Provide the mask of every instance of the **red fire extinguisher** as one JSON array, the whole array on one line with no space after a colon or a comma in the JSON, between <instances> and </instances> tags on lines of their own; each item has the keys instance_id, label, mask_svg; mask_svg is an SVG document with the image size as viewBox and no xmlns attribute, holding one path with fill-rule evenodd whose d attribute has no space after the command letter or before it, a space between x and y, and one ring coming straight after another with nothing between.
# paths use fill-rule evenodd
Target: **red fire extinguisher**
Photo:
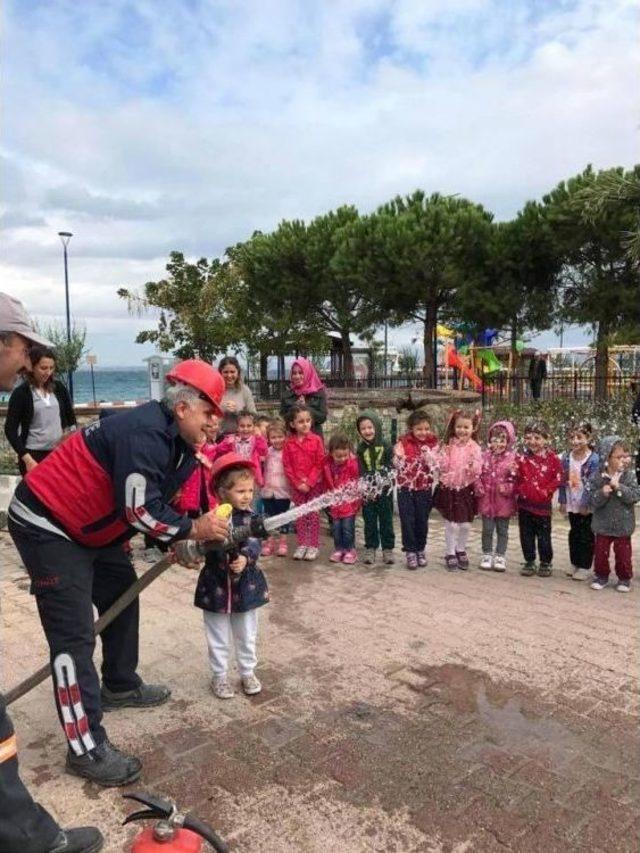
<instances>
[{"instance_id":1,"label":"red fire extinguisher","mask_svg":"<svg viewBox=\"0 0 640 853\"><path fill-rule=\"evenodd\" d=\"M123 794L124 798L132 799L149 807L132 813L122 822L126 824L135 821L151 819L157 821L153 827L146 827L134 840L130 853L204 853L203 839L218 853L228 853L228 846L215 832L210 826L189 813L181 814L173 802L147 793L136 792Z\"/></svg>"}]
</instances>

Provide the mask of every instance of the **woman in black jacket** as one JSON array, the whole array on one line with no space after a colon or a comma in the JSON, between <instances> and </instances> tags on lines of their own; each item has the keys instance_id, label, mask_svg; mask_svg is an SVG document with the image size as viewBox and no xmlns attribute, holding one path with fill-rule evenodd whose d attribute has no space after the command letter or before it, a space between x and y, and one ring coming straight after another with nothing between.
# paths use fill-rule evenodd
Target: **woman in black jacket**
<instances>
[{"instance_id":1,"label":"woman in black jacket","mask_svg":"<svg viewBox=\"0 0 640 853\"><path fill-rule=\"evenodd\" d=\"M20 472L23 476L33 468L55 448L62 438L64 432L76 429L76 420L71 400L65 385L54 377L55 367L55 353L42 345L33 345L29 352L31 368L26 374L26 380L11 393L5 423L5 435L17 454Z\"/></svg>"}]
</instances>

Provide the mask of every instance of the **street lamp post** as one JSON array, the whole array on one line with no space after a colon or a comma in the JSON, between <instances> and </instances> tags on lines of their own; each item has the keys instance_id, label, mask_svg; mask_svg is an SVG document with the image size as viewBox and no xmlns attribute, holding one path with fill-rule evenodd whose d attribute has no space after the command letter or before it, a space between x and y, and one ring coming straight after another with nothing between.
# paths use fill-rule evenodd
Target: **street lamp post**
<instances>
[{"instance_id":1,"label":"street lamp post","mask_svg":"<svg viewBox=\"0 0 640 853\"><path fill-rule=\"evenodd\" d=\"M63 245L65 285L66 317L67 342L70 350L71 336L70 308L69 293L68 268L68 259L67 250L68 244L72 236L72 232L57 232ZM73 390L73 375L70 368L67 375L68 379L68 389L72 402L74 397Z\"/></svg>"}]
</instances>

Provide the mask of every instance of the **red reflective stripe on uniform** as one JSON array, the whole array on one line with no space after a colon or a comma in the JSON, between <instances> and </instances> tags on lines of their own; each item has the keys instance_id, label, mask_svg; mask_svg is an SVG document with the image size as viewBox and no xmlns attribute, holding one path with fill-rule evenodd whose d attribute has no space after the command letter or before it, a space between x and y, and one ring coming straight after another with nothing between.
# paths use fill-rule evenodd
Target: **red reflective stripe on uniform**
<instances>
[{"instance_id":1,"label":"red reflective stripe on uniform","mask_svg":"<svg viewBox=\"0 0 640 853\"><path fill-rule=\"evenodd\" d=\"M65 706L69 704L69 698L67 690L65 687L58 686L57 690L58 698L60 705Z\"/></svg>"},{"instance_id":2,"label":"red reflective stripe on uniform","mask_svg":"<svg viewBox=\"0 0 640 853\"><path fill-rule=\"evenodd\" d=\"M17 743L15 734L12 734L10 737L0 742L0 764L11 759L17 755Z\"/></svg>"},{"instance_id":3,"label":"red reflective stripe on uniform","mask_svg":"<svg viewBox=\"0 0 640 853\"><path fill-rule=\"evenodd\" d=\"M88 719L86 715L77 720L77 727L80 735L85 735L89 732L89 728Z\"/></svg>"},{"instance_id":4,"label":"red reflective stripe on uniform","mask_svg":"<svg viewBox=\"0 0 640 853\"><path fill-rule=\"evenodd\" d=\"M77 684L69 685L69 690L71 702L74 704L81 702L81 698L79 688Z\"/></svg>"}]
</instances>

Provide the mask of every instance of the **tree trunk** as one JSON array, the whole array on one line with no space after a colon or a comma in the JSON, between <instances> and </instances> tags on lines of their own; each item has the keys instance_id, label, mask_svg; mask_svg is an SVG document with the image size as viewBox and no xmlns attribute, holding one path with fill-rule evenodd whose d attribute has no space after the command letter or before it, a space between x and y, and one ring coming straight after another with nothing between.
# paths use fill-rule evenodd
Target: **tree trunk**
<instances>
[{"instance_id":1,"label":"tree trunk","mask_svg":"<svg viewBox=\"0 0 640 853\"><path fill-rule=\"evenodd\" d=\"M427 387L436 388L436 367L434 359L434 344L436 332L437 314L437 306L428 306L425 314L423 338L424 358L424 376Z\"/></svg>"},{"instance_id":2,"label":"tree trunk","mask_svg":"<svg viewBox=\"0 0 640 853\"><path fill-rule=\"evenodd\" d=\"M353 358L348 330L340 330L343 355L343 377L346 382L349 383L354 379L354 371Z\"/></svg>"},{"instance_id":3,"label":"tree trunk","mask_svg":"<svg viewBox=\"0 0 640 853\"><path fill-rule=\"evenodd\" d=\"M600 321L598 325L596 341L595 374L595 399L599 401L607 400L608 395L608 337L609 331L608 326L604 321Z\"/></svg>"}]
</instances>

